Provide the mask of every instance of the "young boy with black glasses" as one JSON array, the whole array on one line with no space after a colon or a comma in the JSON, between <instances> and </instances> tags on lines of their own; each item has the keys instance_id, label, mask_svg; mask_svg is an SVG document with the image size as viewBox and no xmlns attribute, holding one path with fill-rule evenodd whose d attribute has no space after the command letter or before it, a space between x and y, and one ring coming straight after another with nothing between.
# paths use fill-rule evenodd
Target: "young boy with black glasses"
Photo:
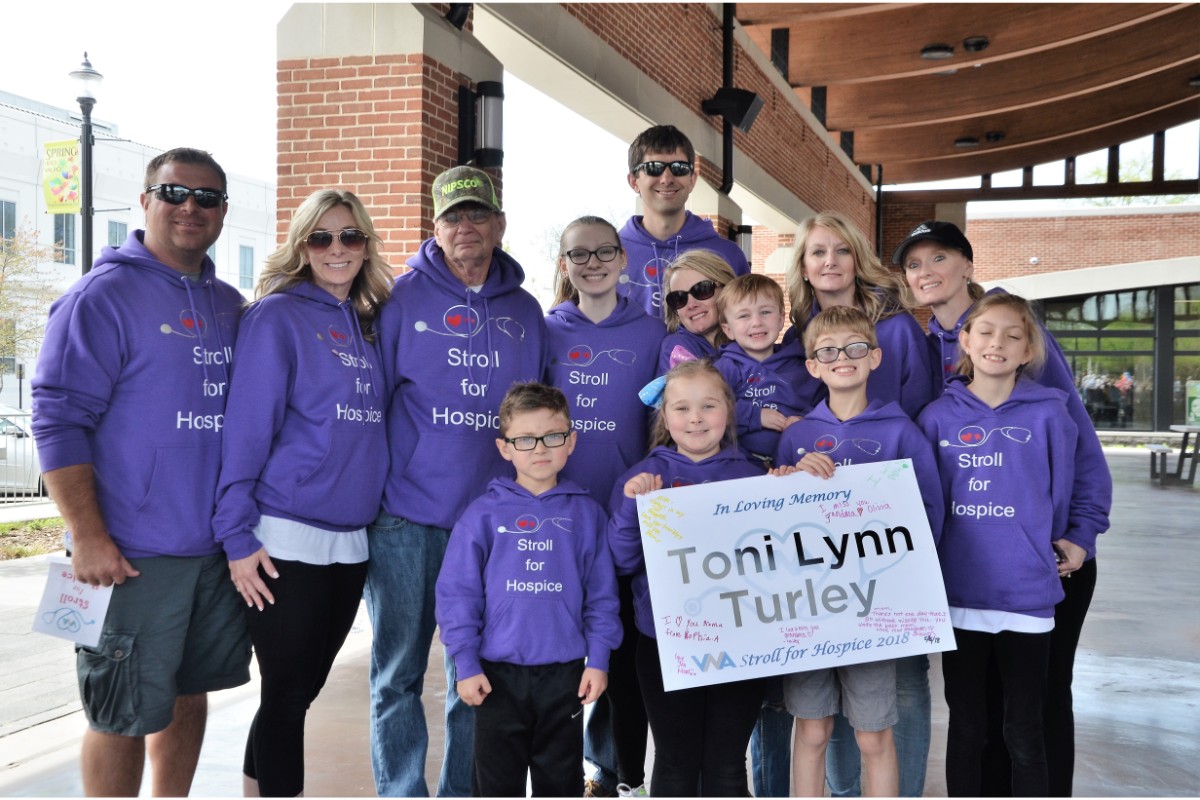
<instances>
[{"instance_id":1,"label":"young boy with black glasses","mask_svg":"<svg viewBox=\"0 0 1200 800\"><path fill-rule=\"evenodd\" d=\"M603 509L578 485L557 479L576 443L565 395L555 388L532 382L515 384L500 403L498 450L516 469L516 478L493 478L484 494L469 505L452 532L436 587L436 616L444 646L457 667L457 691L465 703L475 707L474 784L477 796L524 797L528 772L534 796L579 796L583 775L583 706L594 702L605 691L610 653L622 640L614 566L603 534L608 520Z\"/></svg>"}]
</instances>

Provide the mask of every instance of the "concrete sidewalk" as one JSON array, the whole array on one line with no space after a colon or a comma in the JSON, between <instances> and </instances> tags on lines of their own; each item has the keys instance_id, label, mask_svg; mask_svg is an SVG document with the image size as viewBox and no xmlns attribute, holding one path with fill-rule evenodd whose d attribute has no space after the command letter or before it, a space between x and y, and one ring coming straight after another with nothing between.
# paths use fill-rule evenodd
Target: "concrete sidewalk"
<instances>
[{"instance_id":1,"label":"concrete sidewalk","mask_svg":"<svg viewBox=\"0 0 1200 800\"><path fill-rule=\"evenodd\" d=\"M1200 783L1200 618L1195 609L1195 577L1200 571L1200 492L1190 487L1161 487L1150 484L1148 453L1134 448L1105 451L1116 484L1111 530L1100 539L1099 582L1078 651L1074 691L1077 727L1076 796L1195 796ZM0 691L0 710L30 697L21 722L0 722L0 796L81 796L77 747L85 725L77 702L70 643L28 633L45 568L43 558L0 563L0 663L6 668ZM310 796L374 796L369 759L369 629L362 614L308 720L306 793ZM200 796L240 796L240 767L246 732L257 704L256 684L212 695L209 728L192 794ZM441 710L445 692L440 647L435 641L425 688L426 715L431 737L426 779L434 787L442 752ZM944 796L945 707L941 697L940 661L935 657L930 674L934 698L933 737L925 795Z\"/></svg>"}]
</instances>

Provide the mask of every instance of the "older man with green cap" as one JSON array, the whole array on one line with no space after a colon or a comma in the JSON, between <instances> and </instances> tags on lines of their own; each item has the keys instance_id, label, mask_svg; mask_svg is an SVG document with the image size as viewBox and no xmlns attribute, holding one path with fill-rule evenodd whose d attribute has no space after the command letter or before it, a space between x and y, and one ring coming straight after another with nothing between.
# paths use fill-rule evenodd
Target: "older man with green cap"
<instances>
[{"instance_id":1,"label":"older man with green cap","mask_svg":"<svg viewBox=\"0 0 1200 800\"><path fill-rule=\"evenodd\" d=\"M496 448L499 403L512 382L541 379L548 357L544 314L535 298L522 288L524 269L499 247L507 224L491 176L475 167L459 166L443 172L433 182L434 233L406 263L412 269L398 279L378 321L386 381L392 396L387 422L391 463L380 516L368 530L369 564L366 594L374 635L370 675L372 700L372 763L379 796L428 796L424 769L428 740L421 694L434 628L434 590L450 531L465 507L503 470L505 463ZM446 745L437 796L470 796L473 714L456 694L453 661L446 659Z\"/></svg>"}]
</instances>

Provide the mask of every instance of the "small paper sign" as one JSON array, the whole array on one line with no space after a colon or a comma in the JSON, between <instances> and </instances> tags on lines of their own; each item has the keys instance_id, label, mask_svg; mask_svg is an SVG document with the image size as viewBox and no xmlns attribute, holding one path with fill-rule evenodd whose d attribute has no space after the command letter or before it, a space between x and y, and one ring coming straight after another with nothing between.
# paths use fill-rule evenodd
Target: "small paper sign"
<instances>
[{"instance_id":1,"label":"small paper sign","mask_svg":"<svg viewBox=\"0 0 1200 800\"><path fill-rule=\"evenodd\" d=\"M52 557L48 562L49 568L46 586L34 620L33 631L69 640L81 645L95 647L99 642L101 631L114 587L93 587L75 580L70 559L61 557Z\"/></svg>"}]
</instances>

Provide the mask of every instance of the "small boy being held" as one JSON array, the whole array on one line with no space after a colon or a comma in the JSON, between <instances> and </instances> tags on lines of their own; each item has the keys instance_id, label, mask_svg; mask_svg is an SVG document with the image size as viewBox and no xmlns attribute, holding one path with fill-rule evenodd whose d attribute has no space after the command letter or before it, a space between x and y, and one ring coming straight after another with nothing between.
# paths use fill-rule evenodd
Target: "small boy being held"
<instances>
[{"instance_id":1,"label":"small boy being held","mask_svg":"<svg viewBox=\"0 0 1200 800\"><path fill-rule=\"evenodd\" d=\"M517 478L493 478L484 494L469 505L451 533L436 587L436 617L445 649L457 666L457 690L466 704L476 706L474 764L477 787L487 796L524 797L528 772L534 796L577 796L583 781L583 706L593 702L606 690L609 653L620 644L622 634L614 569L604 534L607 514L579 485L556 479L576 444L566 398L559 389L532 382L514 384L500 404L498 450L515 467Z\"/></svg>"},{"instance_id":2,"label":"small boy being held","mask_svg":"<svg viewBox=\"0 0 1200 800\"><path fill-rule=\"evenodd\" d=\"M867 401L868 376L883 360L872 322L865 313L856 307L837 306L822 311L806 327L804 337L808 371L828 388L828 399L820 402L805 418L782 433L775 459L780 466L795 464L798 469L821 478L831 477L837 466L911 458L935 542L939 538L944 512L936 460L928 440L896 402ZM785 706L798 720L793 750L793 788L796 796L822 796L824 792L826 751L839 710L849 719L862 757L864 796L896 796L898 789L899 768L892 728L898 721L895 659L794 674L784 677Z\"/></svg>"},{"instance_id":3,"label":"small boy being held","mask_svg":"<svg viewBox=\"0 0 1200 800\"><path fill-rule=\"evenodd\" d=\"M776 343L785 321L783 291L777 282L759 273L737 277L724 287L718 299L718 313L723 331L732 341L722 349L714 364L733 390L736 406L738 444L748 456L770 469L781 432L800 419L810 409L820 384L805 370L803 346L798 340L782 346Z\"/></svg>"}]
</instances>

